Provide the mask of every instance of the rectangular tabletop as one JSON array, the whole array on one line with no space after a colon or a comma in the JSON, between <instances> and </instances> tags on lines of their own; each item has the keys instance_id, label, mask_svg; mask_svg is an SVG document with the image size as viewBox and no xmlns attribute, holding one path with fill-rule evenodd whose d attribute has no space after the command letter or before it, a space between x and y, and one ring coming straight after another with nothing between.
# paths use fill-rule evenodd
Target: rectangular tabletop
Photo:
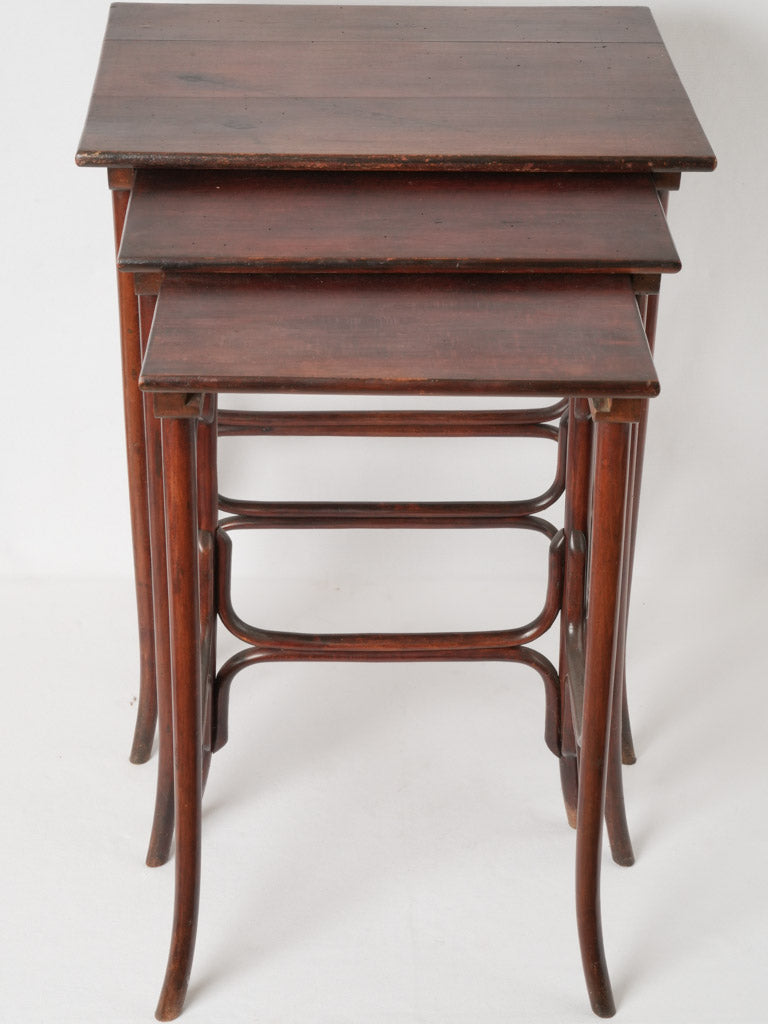
<instances>
[{"instance_id":1,"label":"rectangular tabletop","mask_svg":"<svg viewBox=\"0 0 768 1024\"><path fill-rule=\"evenodd\" d=\"M430 394L649 396L658 393L658 382L629 277L622 276L494 275L186 275L167 276L160 293L140 381L144 390L202 391Z\"/></svg>"},{"instance_id":2,"label":"rectangular tabletop","mask_svg":"<svg viewBox=\"0 0 768 1024\"><path fill-rule=\"evenodd\" d=\"M199 172L144 170L137 172L118 259L120 268L135 271L170 270L292 272L317 270L354 271L590 272L659 273L679 270L680 264L651 175L473 174L231 171Z\"/></svg>"},{"instance_id":3,"label":"rectangular tabletop","mask_svg":"<svg viewBox=\"0 0 768 1024\"><path fill-rule=\"evenodd\" d=\"M76 160L83 165L318 169L585 170L712 169L715 159L647 8L472 8L329 6L114 4L111 10L91 104Z\"/></svg>"}]
</instances>

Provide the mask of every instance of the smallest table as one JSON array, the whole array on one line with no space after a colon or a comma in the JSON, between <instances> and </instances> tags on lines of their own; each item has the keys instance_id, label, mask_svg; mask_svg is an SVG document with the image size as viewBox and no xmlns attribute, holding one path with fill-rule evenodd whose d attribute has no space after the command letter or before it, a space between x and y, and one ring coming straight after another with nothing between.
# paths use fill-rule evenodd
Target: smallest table
<instances>
[{"instance_id":1,"label":"smallest table","mask_svg":"<svg viewBox=\"0 0 768 1024\"><path fill-rule=\"evenodd\" d=\"M521 660L545 673L542 656L527 645L550 626L562 602L567 625L569 678L574 725L581 739L577 815L577 913L582 957L593 1009L605 1017L615 1012L602 944L599 902L600 851L630 458L631 423L640 416L644 400L658 394L658 383L630 275L365 274L239 275L167 274L155 301L144 306L153 317L139 385L154 395L154 413L161 419L172 647L174 759L177 839L175 913L170 955L157 1017L170 1020L181 1011L191 970L200 881L201 807L205 752L225 739L229 686L237 669L260 660ZM567 462L575 515L590 538L571 528L567 551L562 530L550 537L550 598L555 610L522 627L482 632L312 635L257 630L232 614L227 594L219 597L225 623L249 646L228 662L206 695L201 680L212 678L206 664L206 595L200 593L200 557L213 558L220 585L228 572L227 520L211 526L217 540L200 536L198 515L216 489L211 460L197 458L198 423L215 420L216 396L224 392L266 392L534 396L565 395L578 424ZM592 470L579 438L588 410L597 430ZM559 716L557 683L548 700L548 715ZM515 525L535 529L542 521L524 514ZM252 525L245 514L236 518L235 529Z\"/></svg>"}]
</instances>

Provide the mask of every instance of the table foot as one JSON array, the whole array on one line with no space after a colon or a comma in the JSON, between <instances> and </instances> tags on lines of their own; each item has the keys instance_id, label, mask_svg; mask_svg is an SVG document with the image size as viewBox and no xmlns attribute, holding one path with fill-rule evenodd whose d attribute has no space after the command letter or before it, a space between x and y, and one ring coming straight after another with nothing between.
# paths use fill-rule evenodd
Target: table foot
<instances>
[{"instance_id":1,"label":"table foot","mask_svg":"<svg viewBox=\"0 0 768 1024\"><path fill-rule=\"evenodd\" d=\"M634 746L628 707L626 676L624 676L622 683L622 715L621 738L621 756L623 765L632 765L636 763L637 758Z\"/></svg>"},{"instance_id":2,"label":"table foot","mask_svg":"<svg viewBox=\"0 0 768 1024\"><path fill-rule=\"evenodd\" d=\"M627 820L624 796L621 742L622 722L622 703L619 693L613 692L605 804L605 817L612 857L615 862L621 866L632 866L635 861Z\"/></svg>"},{"instance_id":3,"label":"table foot","mask_svg":"<svg viewBox=\"0 0 768 1024\"><path fill-rule=\"evenodd\" d=\"M137 713L133 739L129 757L131 764L145 764L150 758L152 752L157 713L154 672L143 668L140 674L139 692Z\"/></svg>"},{"instance_id":4,"label":"table foot","mask_svg":"<svg viewBox=\"0 0 768 1024\"><path fill-rule=\"evenodd\" d=\"M578 777L578 773L576 757L568 755L560 758L560 771L561 785L568 824L571 828L576 829L577 823Z\"/></svg>"}]
</instances>

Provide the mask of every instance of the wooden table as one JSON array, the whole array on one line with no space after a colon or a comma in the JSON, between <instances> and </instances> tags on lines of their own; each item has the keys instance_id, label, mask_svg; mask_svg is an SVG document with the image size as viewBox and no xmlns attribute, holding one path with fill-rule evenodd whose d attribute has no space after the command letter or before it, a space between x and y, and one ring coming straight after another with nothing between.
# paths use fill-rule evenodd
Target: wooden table
<instances>
[{"instance_id":1,"label":"wooden table","mask_svg":"<svg viewBox=\"0 0 768 1024\"><path fill-rule=\"evenodd\" d=\"M76 159L83 166L306 169L392 169L470 171L654 171L711 170L716 162L647 8L461 8L118 4L112 7L88 117Z\"/></svg>"},{"instance_id":2,"label":"wooden table","mask_svg":"<svg viewBox=\"0 0 768 1024\"><path fill-rule=\"evenodd\" d=\"M654 342L659 274L680 268L661 210L684 170L712 170L716 162L647 8L532 8L307 7L145 4L114 4L111 13L77 163L108 168L122 272L118 277L129 481L141 644L141 693L132 760L149 758L159 696L170 716L168 615L162 517L159 429L136 385L158 293L164 318L188 277L163 285L169 272L261 274L316 271L453 274L612 274L637 295L649 343ZM566 499L566 534L580 534L586 507L580 489L587 396L594 398L593 415L611 418L610 401L622 394L613 363L605 363L611 395L601 396L598 377L578 379L570 356L560 369L540 363L524 362L532 393L540 394L545 380L570 396L569 451L571 488ZM618 402L627 426L629 495L621 527L627 538L621 557L612 692L624 694L624 645L648 402L630 373L631 413ZM599 817L579 831L580 921L592 920L581 947L593 1008L604 1015L613 1009L596 912L601 803ZM632 863L620 785L621 728L625 761L634 758L620 699L613 702L606 816L615 859ZM170 719L166 717L150 864L166 860L172 828ZM416 432L414 415L383 421L328 416L320 432ZM559 749L568 816L576 822L575 740L566 702ZM174 1016L182 1005L192 948L184 965L172 954L160 1015ZM468 379L471 393L512 393L524 385L503 372L497 384L475 365ZM338 313L370 301L372 284L352 276L338 286ZM235 388L264 384L264 364L251 369L243 352ZM455 276L430 287L432 295L454 281L444 299L459 317L464 285ZM272 365L276 380L311 380L311 359L303 368ZM216 316L224 318L250 286L231 282ZM568 586L568 564L582 556L567 549L563 624L579 600ZM228 211L218 235L207 230L224 190ZM206 388L205 378L184 363L184 386ZM145 385L168 390L173 381L145 372ZM416 390L424 390L424 372L409 364ZM355 379L358 392L386 371L378 365L375 376ZM239 430L235 414L221 421L222 432ZM377 225L390 224L391 244L383 245ZM421 225L416 214L430 208L433 228ZM474 415L473 430L498 430ZM368 231L359 209L376 210ZM337 382L349 379L341 351ZM219 367L208 383L218 391L223 379ZM561 674L568 669L564 628ZM466 430L466 419L444 430ZM122 237L130 195L132 214ZM404 288L405 277L383 291Z\"/></svg>"}]
</instances>

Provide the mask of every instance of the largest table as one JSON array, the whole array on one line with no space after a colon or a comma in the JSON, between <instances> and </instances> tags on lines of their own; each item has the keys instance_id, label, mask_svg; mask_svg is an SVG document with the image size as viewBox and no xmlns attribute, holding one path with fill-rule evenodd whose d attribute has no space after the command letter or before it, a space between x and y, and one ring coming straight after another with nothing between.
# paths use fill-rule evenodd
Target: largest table
<instances>
[{"instance_id":1,"label":"largest table","mask_svg":"<svg viewBox=\"0 0 768 1024\"><path fill-rule=\"evenodd\" d=\"M92 100L77 156L79 165L108 167L113 199L116 241L119 245L136 169L387 171L466 173L488 171L516 174L551 172L646 173L654 176L663 202L686 170L712 170L716 162L647 7L482 8L115 4L111 9ZM131 512L141 645L140 705L131 759L148 759L157 715L144 406L137 387L141 348L136 296L131 275L121 274L118 283ZM634 434L634 493L625 581L630 579L645 429L643 416ZM643 300L648 338L653 345L658 297ZM623 672L623 642L620 638L616 672ZM625 621L629 582L625 584L622 614Z\"/></svg>"}]
</instances>

